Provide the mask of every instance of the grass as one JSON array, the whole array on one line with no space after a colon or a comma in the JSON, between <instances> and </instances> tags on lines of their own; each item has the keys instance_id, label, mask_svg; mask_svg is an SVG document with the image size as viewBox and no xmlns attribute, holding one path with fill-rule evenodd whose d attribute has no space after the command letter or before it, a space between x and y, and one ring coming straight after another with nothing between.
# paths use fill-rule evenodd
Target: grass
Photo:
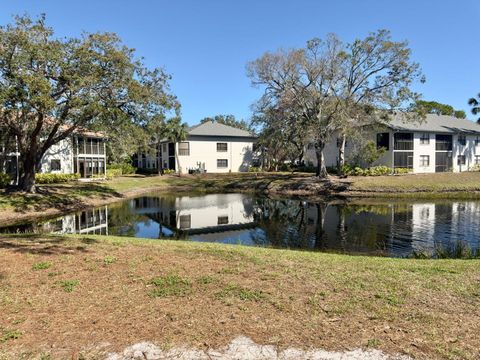
<instances>
[{"instance_id":1,"label":"grass","mask_svg":"<svg viewBox=\"0 0 480 360\"><path fill-rule=\"evenodd\" d=\"M40 356L48 343L52 358L92 357L89 351L100 343L109 343L105 351L118 350L139 341L150 341L161 344L220 347L240 334L251 337L256 343L334 350L373 347L392 354L403 353L422 359L478 359L480 344L480 260L425 260L367 257L177 241L165 241L93 236L0 235L0 257L3 263L0 270L0 337L9 334L1 329L15 329L22 336L10 336L0 346L0 358L19 358L27 346L33 358ZM55 277L41 271L32 276L32 265L43 262L55 263ZM106 257L117 259L103 267Z\"/></svg>"},{"instance_id":2,"label":"grass","mask_svg":"<svg viewBox=\"0 0 480 360\"><path fill-rule=\"evenodd\" d=\"M40 262L32 265L32 270L43 270L47 269L51 267L51 263L49 262Z\"/></svg>"}]
</instances>

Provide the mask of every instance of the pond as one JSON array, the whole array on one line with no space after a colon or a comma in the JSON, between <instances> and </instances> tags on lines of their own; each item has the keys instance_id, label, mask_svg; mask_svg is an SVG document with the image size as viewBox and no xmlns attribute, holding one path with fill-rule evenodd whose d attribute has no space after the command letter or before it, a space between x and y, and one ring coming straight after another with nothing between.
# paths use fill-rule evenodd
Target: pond
<instances>
[{"instance_id":1,"label":"pond","mask_svg":"<svg viewBox=\"0 0 480 360\"><path fill-rule=\"evenodd\" d=\"M42 221L0 228L3 233L35 232L97 234L159 239L169 238L205 242L212 242L322 251L352 254L361 254L394 257L467 257L479 254L480 248L480 201L454 201L396 202L365 200L350 202L312 202L295 199L275 199L247 194L230 194L200 195L151 194L88 210Z\"/></svg>"}]
</instances>

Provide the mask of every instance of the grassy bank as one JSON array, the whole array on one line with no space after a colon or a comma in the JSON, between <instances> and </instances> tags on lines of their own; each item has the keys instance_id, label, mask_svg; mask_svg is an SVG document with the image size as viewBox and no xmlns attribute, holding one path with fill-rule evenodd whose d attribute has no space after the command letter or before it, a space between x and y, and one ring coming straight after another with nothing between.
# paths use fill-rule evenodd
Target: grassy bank
<instances>
[{"instance_id":1,"label":"grassy bank","mask_svg":"<svg viewBox=\"0 0 480 360\"><path fill-rule=\"evenodd\" d=\"M247 335L258 343L305 348L313 347L326 349L377 348L389 353L405 353L419 358L478 359L480 346L480 262L476 260L409 260L361 257L211 244L114 238L68 236L64 237L10 236L0 238L0 256L2 263L0 270L0 358L49 358L95 358L108 351L118 351L128 345L142 341L152 341L164 347L187 344L201 348L225 345L238 335Z\"/></svg>"},{"instance_id":2,"label":"grassy bank","mask_svg":"<svg viewBox=\"0 0 480 360\"><path fill-rule=\"evenodd\" d=\"M64 212L107 203L154 190L174 191L209 192L247 191L289 196L298 196L314 198L318 196L339 196L344 198L365 197L436 198L456 198L461 199L480 198L480 172L457 174L451 173L420 175L365 177L351 177L344 179L333 177L326 181L321 181L309 174L271 173L212 174L197 176L148 176L136 175L120 177L109 181L83 183L85 182L39 186L38 194L29 194L14 192L0 192L0 223L7 223L39 216L55 215Z\"/></svg>"}]
</instances>

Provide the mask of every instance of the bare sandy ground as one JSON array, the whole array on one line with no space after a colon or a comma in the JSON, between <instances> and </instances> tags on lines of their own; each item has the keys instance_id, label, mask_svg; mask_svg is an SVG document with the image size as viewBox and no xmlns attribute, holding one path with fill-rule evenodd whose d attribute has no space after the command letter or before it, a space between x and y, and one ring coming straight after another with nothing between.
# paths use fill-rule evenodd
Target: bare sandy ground
<instances>
[{"instance_id":1,"label":"bare sandy ground","mask_svg":"<svg viewBox=\"0 0 480 360\"><path fill-rule=\"evenodd\" d=\"M261 345L257 344L247 337L236 337L229 345L219 349L199 350L194 348L180 347L164 350L152 343L148 342L141 342L128 347L121 353L112 353L107 356L107 360L161 360L165 359L180 360L289 360L410 360L410 357L402 355L393 356L387 355L381 351L377 350L365 350L359 349L341 352L332 352L319 349L314 349L306 351L294 348L289 348L281 350L274 346L270 345Z\"/></svg>"}]
</instances>

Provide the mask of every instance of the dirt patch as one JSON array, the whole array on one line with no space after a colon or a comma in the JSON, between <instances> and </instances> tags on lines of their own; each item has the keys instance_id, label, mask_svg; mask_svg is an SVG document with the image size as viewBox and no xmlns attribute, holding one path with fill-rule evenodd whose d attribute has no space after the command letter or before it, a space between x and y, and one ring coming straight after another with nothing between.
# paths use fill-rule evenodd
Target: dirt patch
<instances>
[{"instance_id":1,"label":"dirt patch","mask_svg":"<svg viewBox=\"0 0 480 360\"><path fill-rule=\"evenodd\" d=\"M463 359L478 358L480 345L480 267L477 261L423 261L368 258L168 241L147 241L114 239L106 243L98 237L31 237L27 239L7 237L0 239L0 309L0 358L16 359L27 355L31 358L49 355L53 358L88 358L93 352L122 354L127 346L148 340L166 350L183 345L200 350L221 349L239 335L247 336L257 343L276 346L280 351L290 347L331 351L343 351L357 349L380 349L386 354L404 354L426 359L435 358Z\"/></svg>"}]
</instances>

